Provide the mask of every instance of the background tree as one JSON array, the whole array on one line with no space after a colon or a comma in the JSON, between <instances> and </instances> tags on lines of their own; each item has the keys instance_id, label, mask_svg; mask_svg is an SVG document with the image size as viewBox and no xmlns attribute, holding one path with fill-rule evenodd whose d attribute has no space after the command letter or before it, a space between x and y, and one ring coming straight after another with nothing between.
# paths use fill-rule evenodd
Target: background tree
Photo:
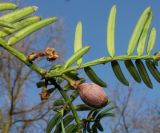
<instances>
[{"instance_id":1,"label":"background tree","mask_svg":"<svg viewBox=\"0 0 160 133\"><path fill-rule=\"evenodd\" d=\"M10 37L5 40L0 37L0 45L27 65L33 70L37 72L41 75L44 80L38 83L43 88L43 92L41 94L41 99L47 99L52 89L53 92L56 88L60 92L63 98L59 99L54 102L54 106L59 106L53 109L56 113L51 119L47 127L47 132L51 132L53 128L56 131L62 130L63 132L71 130L75 132L78 130L79 132L83 127L83 131L93 132L97 132L97 130L103 131L103 127L100 123L102 118L108 116L114 116L109 111L113 109L113 107L107 109L101 110L108 102L108 100L103 91L102 87L106 87L106 85L96 74L91 67L98 64L103 64L111 61L111 65L117 79L128 87L129 83L125 78L117 61L121 60L125 62L126 66L131 65L132 69L128 66L127 68L137 83L142 79L145 84L150 88L153 87L152 83L148 76L147 72L143 64L142 60L146 60L146 64L149 70L156 80L159 80L159 74L156 68L157 62L159 58L159 54L150 55L150 51L153 49L154 41L149 42L147 50L147 55L142 56L144 49L142 44L144 38L146 39L148 32L149 25L151 21L152 16L152 12L150 8L147 8L143 13L135 28L135 29L139 29L136 27L141 27L140 31L136 30L134 31L127 51L127 55L121 56L115 56L114 43L114 33L116 10L116 6L113 6L110 13L109 17L107 35L107 45L108 51L110 56L97 59L86 63L82 63L82 56L87 53L90 48L89 46L82 47L81 38L82 27L80 21L78 24L76 29L75 40L75 44L74 55L69 58L64 64L55 65L47 71L42 68L40 63L38 63L39 67L33 62L35 58L46 55L49 56L46 58L50 59L50 54L57 54L52 51L49 55L47 52L41 52L37 51L28 56L24 55L24 54L13 47L12 45L22 39L24 35L28 36L31 32L30 31L37 30L37 24L33 26L28 26L30 30L29 33L25 32L19 32ZM131 96L132 89L130 87L127 95L126 102L124 102L120 115L116 124L114 128L113 127L113 132L117 130L117 125L121 124L121 117L124 131L129 132L129 127L127 121L125 117L125 112L129 104L129 100ZM2 129L7 133L12 119L11 115L13 112L13 108L14 102L15 101L11 102L11 107L8 112L10 115L7 123L2 124ZM84 79L79 77L77 70L84 69L85 73L90 79L93 83L91 84L87 83L83 83ZM80 95L85 104L75 105L73 104L73 100L79 95ZM88 116L81 120L78 114L78 111L85 111L89 111ZM9 20L16 19L8 16L7 23L0 23L5 27L13 28ZM131 56L134 51L136 45L135 41L139 41L138 44L139 44L137 49L138 55ZM151 39L155 37L155 28L152 28L152 31L150 35ZM12 88L11 86L11 99L14 99L14 83ZM54 21L54 17L46 20L45 25L48 25L49 23ZM132 64L131 60L137 60L135 61L138 74L135 68ZM72 94L75 92L79 92L79 94L74 98ZM47 85L52 85L54 88L49 89ZM77 61L77 65L71 67L71 65ZM27 31L25 27L23 31ZM102 102L100 98L104 98ZM35 10L36 7L31 7ZM69 92L72 92L71 96ZM102 96L96 96L100 94ZM71 123L74 119L74 123ZM71 124L68 126L69 122ZM140 74L138 77L139 72Z\"/></svg>"},{"instance_id":2,"label":"background tree","mask_svg":"<svg viewBox=\"0 0 160 133\"><path fill-rule=\"evenodd\" d=\"M158 101L160 100L149 99L147 96L147 91L149 90L138 88L140 87L135 87L135 83L133 81L133 84L128 88L127 89L122 86L123 85L118 84L114 87L116 88L109 88L109 92L108 93L111 99L111 100L115 106L115 110L114 111L115 117L113 118L107 118L109 119L108 121L110 122L105 122L109 130L109 132L114 133L132 133L136 132L147 133L158 133L159 131L159 106ZM138 95L137 93L138 91Z\"/></svg>"},{"instance_id":3,"label":"background tree","mask_svg":"<svg viewBox=\"0 0 160 133\"><path fill-rule=\"evenodd\" d=\"M31 88L36 88L36 82L39 76L31 71L21 62L16 59L5 51L1 49L0 63L1 61L0 68L0 83L1 87L0 90L1 94L0 99L1 103L0 104L0 127L1 131L5 133L10 132L36 132L34 133L40 132L44 132L47 122L49 116L51 112L52 107L52 103L57 97L54 92L48 101L41 101L39 96L40 90L34 90ZM56 49L59 51L60 57L56 62L63 62L63 57L64 49L64 35L63 22L59 21L54 25L49 26L45 29L43 29L39 32L32 35L28 38L19 42L15 47L27 55L34 51L38 50L42 50L46 47L51 47ZM41 64L44 68L48 68L51 64L44 60ZM32 101L33 97L37 97L36 100ZM43 40L39 38L43 36ZM23 3L17 2L21 5Z\"/></svg>"}]
</instances>

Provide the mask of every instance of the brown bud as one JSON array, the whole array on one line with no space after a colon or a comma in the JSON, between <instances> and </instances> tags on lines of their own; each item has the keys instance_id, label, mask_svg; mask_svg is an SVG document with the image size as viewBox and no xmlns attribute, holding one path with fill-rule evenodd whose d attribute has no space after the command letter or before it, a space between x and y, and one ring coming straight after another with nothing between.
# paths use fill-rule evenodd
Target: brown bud
<instances>
[{"instance_id":1,"label":"brown bud","mask_svg":"<svg viewBox=\"0 0 160 133\"><path fill-rule=\"evenodd\" d=\"M42 102L44 100L48 100L48 99L50 95L47 91L42 91L40 95L41 97Z\"/></svg>"},{"instance_id":2,"label":"brown bud","mask_svg":"<svg viewBox=\"0 0 160 133\"><path fill-rule=\"evenodd\" d=\"M95 108L100 108L105 106L108 102L108 98L105 93L103 89L103 88L98 85L94 83L84 83L80 84L77 88L78 92L79 91L81 99L88 105Z\"/></svg>"},{"instance_id":3,"label":"brown bud","mask_svg":"<svg viewBox=\"0 0 160 133\"><path fill-rule=\"evenodd\" d=\"M45 57L46 56L48 61L52 61L56 60L59 56L58 52L56 52L54 48L49 48L49 47L44 50L46 51L38 52L34 52L28 55L27 57L28 61L32 62L33 61L38 58Z\"/></svg>"},{"instance_id":4,"label":"brown bud","mask_svg":"<svg viewBox=\"0 0 160 133\"><path fill-rule=\"evenodd\" d=\"M58 52L56 52L54 48L48 48L50 47L46 48L45 53L46 55L48 60L51 61L55 60L59 57Z\"/></svg>"},{"instance_id":5,"label":"brown bud","mask_svg":"<svg viewBox=\"0 0 160 133\"><path fill-rule=\"evenodd\" d=\"M38 52L36 52L29 54L27 57L28 61L34 61L37 57L38 59L39 53Z\"/></svg>"}]
</instances>

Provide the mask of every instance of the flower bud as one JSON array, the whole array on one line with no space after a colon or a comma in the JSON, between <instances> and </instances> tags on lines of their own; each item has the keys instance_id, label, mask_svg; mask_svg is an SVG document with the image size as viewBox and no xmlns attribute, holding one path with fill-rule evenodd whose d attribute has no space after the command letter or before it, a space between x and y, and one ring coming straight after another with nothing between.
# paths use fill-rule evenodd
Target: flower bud
<instances>
[{"instance_id":1,"label":"flower bud","mask_svg":"<svg viewBox=\"0 0 160 133\"><path fill-rule=\"evenodd\" d=\"M46 91L42 91L40 95L42 102L44 100L48 100L48 99L50 95L51 94Z\"/></svg>"},{"instance_id":2,"label":"flower bud","mask_svg":"<svg viewBox=\"0 0 160 133\"><path fill-rule=\"evenodd\" d=\"M47 57L48 62L49 61L53 61L56 60L59 56L58 52L56 52L54 48L48 48L50 47L46 48L45 53Z\"/></svg>"},{"instance_id":3,"label":"flower bud","mask_svg":"<svg viewBox=\"0 0 160 133\"><path fill-rule=\"evenodd\" d=\"M105 93L103 89L103 88L98 85L94 83L83 83L79 85L78 84L77 90L79 91L81 99L88 105L95 108L100 108L105 106L108 102L108 98Z\"/></svg>"}]
</instances>

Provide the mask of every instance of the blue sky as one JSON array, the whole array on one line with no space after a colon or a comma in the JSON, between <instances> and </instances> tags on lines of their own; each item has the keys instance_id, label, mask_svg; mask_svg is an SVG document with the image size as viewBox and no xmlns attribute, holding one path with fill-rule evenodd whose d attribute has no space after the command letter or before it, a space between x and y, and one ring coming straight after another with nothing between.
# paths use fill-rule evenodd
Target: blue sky
<instances>
[{"instance_id":1,"label":"blue sky","mask_svg":"<svg viewBox=\"0 0 160 133\"><path fill-rule=\"evenodd\" d=\"M160 24L160 16L159 14L160 10L159 1L139 0L122 0L124 1L116 0L71 0L68 2L64 0L28 0L24 1L27 5L35 5L39 7L38 13L37 14L44 17L54 16L59 17L64 20L63 21L66 33L65 39L66 55L65 57L67 58L72 55L73 49L74 34L76 23L81 19L83 26L83 45L90 45L93 47L84 59L85 60L90 60L98 58L104 56L108 55L106 48L106 30L107 20L111 7L115 4L117 5L116 40L115 39L116 45L116 55L121 55L126 53L128 43L134 27L139 17L142 12L147 6L151 6L154 16L152 26L155 26L157 30L157 35L156 44L154 49L152 53L156 52L156 51L160 50L159 42L160 42L159 34ZM104 66L94 67L94 68L98 73L108 84L109 88L115 87L115 84L119 81L115 77L111 69L110 64ZM146 89L146 94L149 99L157 99L160 94L159 84L150 76L152 81L154 85L154 89L150 90L143 84L135 84L135 87L141 89ZM123 70L128 80L133 81L132 77L128 73L125 68L123 64L121 64Z\"/></svg>"},{"instance_id":2,"label":"blue sky","mask_svg":"<svg viewBox=\"0 0 160 133\"><path fill-rule=\"evenodd\" d=\"M74 31L77 22L81 19L83 26L83 45L92 45L92 48L85 58L85 60L90 60L95 59L99 57L108 55L106 48L106 28L107 20L111 7L115 4L117 5L116 40L115 39L116 45L116 54L119 55L126 54L127 46L135 24L143 10L148 6L151 6L154 14L152 25L157 28L157 38L155 47L153 53L160 49L158 45L160 41L159 37L160 21L159 12L160 8L158 7L159 3L154 1L124 0L123 1L113 0L71 0L68 2L64 0L44 0L46 1L38 0L28 0L24 2L28 5L34 5L39 6L38 15L45 17L54 16L59 17L63 19L64 25L66 32L65 42L66 52L66 59L72 54L73 50ZM109 87L113 87L118 82L113 73L110 67L110 63L105 66L94 67L97 71L100 76L108 83ZM156 97L160 94L159 88L159 84L152 78L151 78L153 82L154 86L153 92L148 89L148 95ZM121 64L124 72L129 80L133 80L126 70L123 64ZM139 88L147 88L142 84L135 84Z\"/></svg>"}]
</instances>

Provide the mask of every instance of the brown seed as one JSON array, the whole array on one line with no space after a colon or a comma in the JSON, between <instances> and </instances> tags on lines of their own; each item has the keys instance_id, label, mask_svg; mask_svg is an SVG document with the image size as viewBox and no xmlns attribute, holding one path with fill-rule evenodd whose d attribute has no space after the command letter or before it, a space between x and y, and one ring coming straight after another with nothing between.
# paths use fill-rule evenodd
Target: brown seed
<instances>
[{"instance_id":1,"label":"brown seed","mask_svg":"<svg viewBox=\"0 0 160 133\"><path fill-rule=\"evenodd\" d=\"M94 83L84 83L80 84L77 88L80 94L81 99L88 105L95 108L100 108L105 106L105 104L106 106L108 102L108 98L105 93L103 89L103 88L98 85Z\"/></svg>"}]
</instances>

